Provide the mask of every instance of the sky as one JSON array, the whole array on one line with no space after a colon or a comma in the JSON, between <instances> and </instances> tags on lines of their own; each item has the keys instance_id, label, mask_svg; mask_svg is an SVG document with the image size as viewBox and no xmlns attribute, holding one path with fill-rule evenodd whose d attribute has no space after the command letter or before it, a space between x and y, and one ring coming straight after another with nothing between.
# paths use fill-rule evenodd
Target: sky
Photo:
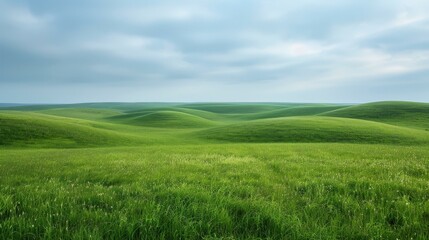
<instances>
[{"instance_id":1,"label":"sky","mask_svg":"<svg viewBox=\"0 0 429 240\"><path fill-rule=\"evenodd\" d=\"M388 100L400 100L429 102L429 0L302 0L298 1L246 0L150 1L82 0L68 1L46 0L0 0L0 102L21 103L128 102L332 102L355 103Z\"/></svg>"}]
</instances>

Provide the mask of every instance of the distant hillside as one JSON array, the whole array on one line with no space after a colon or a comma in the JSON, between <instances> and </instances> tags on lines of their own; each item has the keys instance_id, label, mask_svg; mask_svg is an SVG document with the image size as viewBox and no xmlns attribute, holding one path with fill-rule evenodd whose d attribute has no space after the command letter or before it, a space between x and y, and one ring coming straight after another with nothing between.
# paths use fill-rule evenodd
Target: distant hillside
<instances>
[{"instance_id":1,"label":"distant hillside","mask_svg":"<svg viewBox=\"0 0 429 240\"><path fill-rule=\"evenodd\" d=\"M91 122L51 116L40 114L24 112L0 112L0 145L34 145L46 147L82 147L106 145L116 145L129 144L136 140L135 138L112 131L93 127Z\"/></svg>"},{"instance_id":2,"label":"distant hillside","mask_svg":"<svg viewBox=\"0 0 429 240\"><path fill-rule=\"evenodd\" d=\"M215 125L215 122L201 117L186 113L174 111L154 111L156 112L144 113L134 113L115 116L109 119L119 122L128 124L148 127L167 128L195 128L210 127Z\"/></svg>"},{"instance_id":3,"label":"distant hillside","mask_svg":"<svg viewBox=\"0 0 429 240\"><path fill-rule=\"evenodd\" d=\"M5 108L3 109L8 110L31 111L47 110L49 109L64 108L88 108L105 109L128 110L146 109L151 108L169 107L178 105L178 103L173 103L139 102L134 103L118 102L103 102L99 103L87 103L65 104L46 104L14 106Z\"/></svg>"},{"instance_id":4,"label":"distant hillside","mask_svg":"<svg viewBox=\"0 0 429 240\"><path fill-rule=\"evenodd\" d=\"M123 117L136 117L151 113L153 113L161 111L167 111L180 112L189 114L204 118L210 120L225 120L230 119L230 117L224 114L220 114L202 110L188 108L174 107L166 107L164 108L158 108L142 109L136 110L126 111ZM120 116L116 116L113 118L123 118Z\"/></svg>"},{"instance_id":5,"label":"distant hillside","mask_svg":"<svg viewBox=\"0 0 429 240\"><path fill-rule=\"evenodd\" d=\"M343 117L348 118L363 119L381 122L403 126L422 128L429 130L429 103L405 102L375 102L366 104L356 105L320 114L326 116Z\"/></svg>"},{"instance_id":6,"label":"distant hillside","mask_svg":"<svg viewBox=\"0 0 429 240\"><path fill-rule=\"evenodd\" d=\"M340 142L363 143L387 143L408 144L425 143L429 142L429 133L423 131L363 120L350 119L346 118L322 117L293 117L257 120L217 127L200 131L195 133L198 138L230 142L257 142L261 143L280 142Z\"/></svg>"},{"instance_id":7,"label":"distant hillside","mask_svg":"<svg viewBox=\"0 0 429 240\"><path fill-rule=\"evenodd\" d=\"M210 112L228 114L239 114L254 113L273 110L288 107L295 106L300 104L276 103L270 104L266 103L196 103L194 104L186 104L180 105L177 107L185 108L196 109Z\"/></svg>"},{"instance_id":8,"label":"distant hillside","mask_svg":"<svg viewBox=\"0 0 429 240\"><path fill-rule=\"evenodd\" d=\"M318 105L310 106L302 106L285 108L253 114L249 114L245 115L242 116L242 119L252 120L270 118L286 117L295 116L307 116L314 115L339 109L343 108L348 106L341 106L335 105L327 106L320 104L321 105L317 104Z\"/></svg>"},{"instance_id":9,"label":"distant hillside","mask_svg":"<svg viewBox=\"0 0 429 240\"><path fill-rule=\"evenodd\" d=\"M83 119L92 120L98 120L109 117L117 115L123 113L120 111L112 109L86 108L56 108L52 109L49 109L37 111L40 113L57 116L61 116L66 117Z\"/></svg>"}]
</instances>

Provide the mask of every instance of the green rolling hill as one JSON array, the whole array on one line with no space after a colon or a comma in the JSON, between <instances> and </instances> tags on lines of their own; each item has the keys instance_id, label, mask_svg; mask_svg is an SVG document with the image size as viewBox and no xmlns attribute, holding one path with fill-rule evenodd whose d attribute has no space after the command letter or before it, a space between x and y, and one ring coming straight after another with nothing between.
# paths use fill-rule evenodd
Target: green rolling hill
<instances>
[{"instance_id":1,"label":"green rolling hill","mask_svg":"<svg viewBox=\"0 0 429 240\"><path fill-rule=\"evenodd\" d=\"M79 147L100 146L123 145L138 142L138 138L123 133L119 133L114 131L95 127L97 125L103 125L100 123L87 121L60 117L56 117L42 114L23 112L0 112L0 145L7 146L18 146L29 145L43 147Z\"/></svg>"},{"instance_id":2,"label":"green rolling hill","mask_svg":"<svg viewBox=\"0 0 429 240\"><path fill-rule=\"evenodd\" d=\"M111 109L86 108L53 108L55 109L50 109L38 111L40 113L57 116L82 119L93 120L99 120L121 114L122 112L117 110Z\"/></svg>"},{"instance_id":3,"label":"green rolling hill","mask_svg":"<svg viewBox=\"0 0 429 240\"><path fill-rule=\"evenodd\" d=\"M287 117L294 116L309 116L331 111L343 108L348 106L340 106L336 105L330 106L320 105L316 105L314 106L301 106L279 109L252 114L243 115L240 117L244 120L251 120L271 118Z\"/></svg>"},{"instance_id":4,"label":"green rolling hill","mask_svg":"<svg viewBox=\"0 0 429 240\"><path fill-rule=\"evenodd\" d=\"M380 102L357 105L281 103L214 103L194 104L172 103L92 103L60 105L9 106L0 111L0 239L263 239L372 239L428 239L429 194L427 190L429 162L428 104L404 102Z\"/></svg>"},{"instance_id":5,"label":"green rolling hill","mask_svg":"<svg viewBox=\"0 0 429 240\"><path fill-rule=\"evenodd\" d=\"M426 142L429 128L429 104L406 102L378 102L351 106L328 104L260 104L231 103L217 104L179 104L179 105L151 103L145 104L132 103L128 104L106 103L75 104L67 107L60 108L56 105L37 105L37 110L31 111L22 106L27 111L1 111L1 145L40 143L47 146L95 146L115 144L124 145L130 142L137 142L144 138L152 138L159 142L168 135L170 140L180 141L184 136L191 142L217 141L234 142L342 142L365 143L401 143L406 144ZM76 105L87 107L79 109ZM162 133L162 129L169 130ZM192 129L201 129L196 132Z\"/></svg>"},{"instance_id":6,"label":"green rolling hill","mask_svg":"<svg viewBox=\"0 0 429 240\"><path fill-rule=\"evenodd\" d=\"M67 109L76 108L81 108L104 109L113 109L126 111L128 110L149 109L154 108L169 107L173 107L179 104L177 103L153 102L135 102L137 103L131 102L102 102L98 103L87 103L65 104L45 104L23 105L7 105L1 106L0 104L0 109L5 110L30 111L36 111L52 109L61 108L69 108Z\"/></svg>"},{"instance_id":7,"label":"green rolling hill","mask_svg":"<svg viewBox=\"0 0 429 240\"><path fill-rule=\"evenodd\" d=\"M405 102L392 102L387 101L385 102L377 102L358 105L343 108L320 114L326 116L362 119L387 123L397 125L410 127L421 128L429 130L429 103Z\"/></svg>"},{"instance_id":8,"label":"green rolling hill","mask_svg":"<svg viewBox=\"0 0 429 240\"><path fill-rule=\"evenodd\" d=\"M254 113L266 111L270 111L283 108L302 104L279 104L275 103L271 104L265 104L259 103L261 104L241 103L197 103L195 104L186 104L180 105L177 107L194 109L223 114L239 114Z\"/></svg>"},{"instance_id":9,"label":"green rolling hill","mask_svg":"<svg viewBox=\"0 0 429 240\"><path fill-rule=\"evenodd\" d=\"M281 142L340 142L363 143L387 143L408 144L425 143L429 142L429 133L422 131L363 120L329 117L293 117L257 120L217 127L200 131L194 134L201 139L217 140L227 142L256 142L260 143Z\"/></svg>"},{"instance_id":10,"label":"green rolling hill","mask_svg":"<svg viewBox=\"0 0 429 240\"><path fill-rule=\"evenodd\" d=\"M124 113L122 117L136 117L151 113L153 113L163 111L172 111L177 112L184 113L197 116L203 118L210 120L217 121L225 121L231 119L230 115L224 114L215 113L211 112L202 110L188 108L174 107L164 107L166 108L161 108L143 109L127 111ZM114 116L114 118L121 118L121 115L116 115L118 116Z\"/></svg>"},{"instance_id":11,"label":"green rolling hill","mask_svg":"<svg viewBox=\"0 0 429 240\"><path fill-rule=\"evenodd\" d=\"M174 111L154 111L156 112L142 113L135 113L119 115L109 119L122 123L127 124L147 127L166 128L199 128L210 127L216 125L215 122L198 116L186 113Z\"/></svg>"}]
</instances>

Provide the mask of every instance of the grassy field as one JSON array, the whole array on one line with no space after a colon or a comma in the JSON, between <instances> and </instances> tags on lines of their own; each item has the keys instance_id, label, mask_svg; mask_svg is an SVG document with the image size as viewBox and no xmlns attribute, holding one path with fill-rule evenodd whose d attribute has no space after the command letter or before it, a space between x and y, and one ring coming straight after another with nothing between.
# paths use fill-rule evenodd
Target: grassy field
<instances>
[{"instance_id":1,"label":"grassy field","mask_svg":"<svg viewBox=\"0 0 429 240\"><path fill-rule=\"evenodd\" d=\"M107 103L23 106L4 107L0 113L0 239L429 239L429 104L408 102L380 102L357 105L266 103L208 103L192 104L170 103Z\"/></svg>"}]
</instances>

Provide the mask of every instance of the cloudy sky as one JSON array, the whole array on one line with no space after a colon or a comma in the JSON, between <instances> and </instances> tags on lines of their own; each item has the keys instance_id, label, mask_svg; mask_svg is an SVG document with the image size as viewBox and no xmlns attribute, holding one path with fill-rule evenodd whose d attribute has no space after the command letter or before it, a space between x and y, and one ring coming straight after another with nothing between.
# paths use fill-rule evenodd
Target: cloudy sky
<instances>
[{"instance_id":1,"label":"cloudy sky","mask_svg":"<svg viewBox=\"0 0 429 240\"><path fill-rule=\"evenodd\" d=\"M429 102L429 0L310 0L290 1L250 0L146 1L84 0L68 1L46 0L0 0L0 102L37 103L56 103L116 101L245 101L310 102L363 102L385 100L408 100Z\"/></svg>"}]
</instances>

